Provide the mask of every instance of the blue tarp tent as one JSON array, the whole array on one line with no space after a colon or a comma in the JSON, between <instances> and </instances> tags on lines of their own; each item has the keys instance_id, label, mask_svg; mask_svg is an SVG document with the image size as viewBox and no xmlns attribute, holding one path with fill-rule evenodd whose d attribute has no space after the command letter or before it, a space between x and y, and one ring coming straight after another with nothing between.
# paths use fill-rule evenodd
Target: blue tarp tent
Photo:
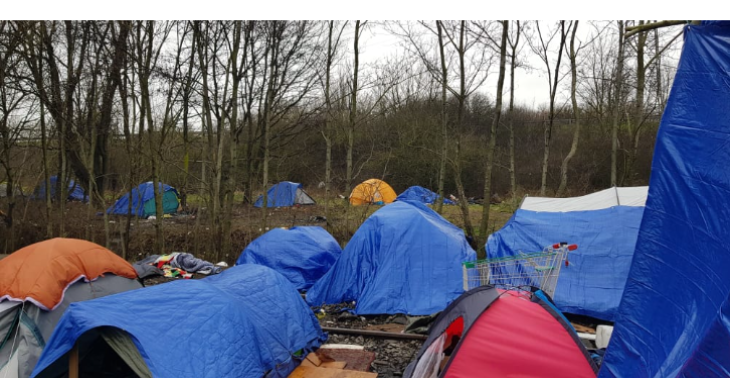
<instances>
[{"instance_id":1,"label":"blue tarp tent","mask_svg":"<svg viewBox=\"0 0 730 378\"><path fill-rule=\"evenodd\" d=\"M462 262L475 260L476 254L468 243L461 229L453 225L422 203L406 201L398 201L383 207L370 216L356 232L335 264L307 293L307 301L312 305L317 305L356 301L355 312L359 314L397 314L426 315L441 311L463 292Z\"/></svg>"},{"instance_id":2,"label":"blue tarp tent","mask_svg":"<svg viewBox=\"0 0 730 378\"><path fill-rule=\"evenodd\" d=\"M730 178L728 171L730 161L730 23L722 21L685 26L683 50L668 102L658 132L652 166L649 195L637 242L636 251L616 319L616 325L599 377L728 377L730 373L730 231Z\"/></svg>"},{"instance_id":3,"label":"blue tarp tent","mask_svg":"<svg viewBox=\"0 0 730 378\"><path fill-rule=\"evenodd\" d=\"M542 212L518 209L504 227L490 236L486 245L488 258L510 257L520 253L539 252L546 246L563 241L578 245L578 250L568 253L569 266L562 268L553 298L558 308L564 312L592 316L600 319L612 321L619 304L634 252L636 240L644 208L631 206L617 206L604 209L583 211L555 212Z\"/></svg>"},{"instance_id":4,"label":"blue tarp tent","mask_svg":"<svg viewBox=\"0 0 730 378\"><path fill-rule=\"evenodd\" d=\"M72 304L64 314L44 350L32 376L43 376L54 370L68 368L68 353L82 333L108 326L122 330L129 334L144 363L154 377L285 377L292 371L307 352L319 346L324 337L314 315L288 281L281 275L266 267L248 265L230 269L218 275L201 280L189 280L179 281Z\"/></svg>"},{"instance_id":5,"label":"blue tarp tent","mask_svg":"<svg viewBox=\"0 0 730 378\"><path fill-rule=\"evenodd\" d=\"M324 228L317 226L307 226L305 227L294 227L290 229L276 228L259 237L250 243L243 251L236 262L237 265L246 264L257 264L269 267L284 275L299 291L307 290L330 269L342 252L341 248L337 242Z\"/></svg>"},{"instance_id":6,"label":"blue tarp tent","mask_svg":"<svg viewBox=\"0 0 730 378\"><path fill-rule=\"evenodd\" d=\"M76 183L72 178L68 183L68 195L67 200L72 201L70 200L77 201L88 202L88 196L81 185ZM31 198L40 200L45 199L45 180L43 180L36 188ZM57 197L56 190L58 180L58 176L50 176L51 192L51 199Z\"/></svg>"},{"instance_id":7,"label":"blue tarp tent","mask_svg":"<svg viewBox=\"0 0 730 378\"><path fill-rule=\"evenodd\" d=\"M283 181L271 187L267 192L267 207L289 207L297 205L308 205L315 204L315 202L302 188L302 184L287 181ZM257 198L254 204L255 207L263 207L263 194Z\"/></svg>"},{"instance_id":8,"label":"blue tarp tent","mask_svg":"<svg viewBox=\"0 0 730 378\"><path fill-rule=\"evenodd\" d=\"M411 186L399 195L397 196L396 201L416 201L421 202L427 204L432 204L438 200L439 198L438 194L426 188L419 186ZM449 199L444 199L444 204L454 205L454 202Z\"/></svg>"},{"instance_id":9,"label":"blue tarp tent","mask_svg":"<svg viewBox=\"0 0 730 378\"><path fill-rule=\"evenodd\" d=\"M132 189L131 194L132 206L131 213L143 218L156 214L156 204L154 194L154 187L151 181L143 183ZM176 213L179 205L178 194L175 188L165 184L159 183L159 187L163 192L163 214ZM119 198L106 212L110 214L125 215L129 214L129 208L130 192Z\"/></svg>"}]
</instances>

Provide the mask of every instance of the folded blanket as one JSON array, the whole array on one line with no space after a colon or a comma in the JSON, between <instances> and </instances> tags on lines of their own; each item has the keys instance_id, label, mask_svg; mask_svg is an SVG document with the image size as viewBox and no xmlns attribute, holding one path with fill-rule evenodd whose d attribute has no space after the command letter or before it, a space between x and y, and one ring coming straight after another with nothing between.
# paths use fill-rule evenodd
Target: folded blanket
<instances>
[{"instance_id":1,"label":"folded blanket","mask_svg":"<svg viewBox=\"0 0 730 378\"><path fill-rule=\"evenodd\" d=\"M170 266L182 269L186 271L205 275L214 274L219 274L223 269L207 261L195 257L191 254L187 253L178 253L170 262Z\"/></svg>"}]
</instances>

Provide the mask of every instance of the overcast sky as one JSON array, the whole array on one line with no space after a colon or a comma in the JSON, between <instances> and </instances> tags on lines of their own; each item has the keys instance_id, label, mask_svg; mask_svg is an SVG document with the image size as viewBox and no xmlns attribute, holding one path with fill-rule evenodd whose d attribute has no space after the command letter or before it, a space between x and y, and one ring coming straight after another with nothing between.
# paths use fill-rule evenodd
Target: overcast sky
<instances>
[{"instance_id":1,"label":"overcast sky","mask_svg":"<svg viewBox=\"0 0 730 378\"><path fill-rule=\"evenodd\" d=\"M547 77L543 62L531 51L526 42L522 48L522 57L527 65L533 69L517 69L515 73L515 100L517 104L533 107L537 107L548 103L549 99ZM372 23L361 39L361 64L366 67L384 58L395 54L402 55L407 53L405 43L402 39L388 32L382 24ZM593 39L596 34L596 30L606 27L615 28L615 25L608 25L608 21L590 23L590 21L580 21L577 36L584 44ZM493 100L496 90L498 64L494 64L491 68L494 72L480 90ZM676 66L682 43L680 38L665 53L664 65ZM567 73L569 69L569 63L564 54L560 72ZM675 34L680 31L680 27L675 27L665 33L667 41ZM551 56L556 56L559 41L557 38L552 44ZM556 21L540 21L544 34L547 27ZM506 73L504 89L506 94L509 90L509 72ZM567 88L569 81L569 76L561 84ZM352 60L351 50L343 58ZM350 29L345 31L348 37L354 32ZM558 97L567 98L567 92L563 91L563 97L559 93ZM348 50L352 41L348 39ZM520 44L526 39L523 35ZM585 54L588 50L584 50L580 53Z\"/></svg>"}]
</instances>

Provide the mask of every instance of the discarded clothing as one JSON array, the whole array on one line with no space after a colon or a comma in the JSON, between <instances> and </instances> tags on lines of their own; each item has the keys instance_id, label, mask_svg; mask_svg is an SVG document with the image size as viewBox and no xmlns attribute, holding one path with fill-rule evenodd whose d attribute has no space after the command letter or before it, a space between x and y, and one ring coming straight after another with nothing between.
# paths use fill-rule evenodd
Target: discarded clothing
<instances>
[{"instance_id":1,"label":"discarded clothing","mask_svg":"<svg viewBox=\"0 0 730 378\"><path fill-rule=\"evenodd\" d=\"M133 264L133 266L137 272L140 279L158 275L162 275L166 277L176 277L181 276L185 278L190 278L192 273L196 273L204 275L217 274L221 272L223 268L201 259L195 258L192 254L180 252L174 252L167 255L151 255Z\"/></svg>"},{"instance_id":2,"label":"discarded clothing","mask_svg":"<svg viewBox=\"0 0 730 378\"><path fill-rule=\"evenodd\" d=\"M173 267L182 269L188 272L196 273L206 275L221 273L222 268L204 260L195 257L191 254L187 253L176 253L177 255L173 258L170 264Z\"/></svg>"}]
</instances>

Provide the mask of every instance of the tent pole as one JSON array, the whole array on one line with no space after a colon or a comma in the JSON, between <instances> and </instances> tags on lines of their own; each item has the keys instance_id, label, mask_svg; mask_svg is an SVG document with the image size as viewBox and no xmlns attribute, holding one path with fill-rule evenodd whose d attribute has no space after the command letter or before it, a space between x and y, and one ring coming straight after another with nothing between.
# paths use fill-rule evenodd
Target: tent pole
<instances>
[{"instance_id":1,"label":"tent pole","mask_svg":"<svg viewBox=\"0 0 730 378\"><path fill-rule=\"evenodd\" d=\"M70 352L69 363L69 378L79 378L79 357L78 342L74 344L74 345Z\"/></svg>"},{"instance_id":2,"label":"tent pole","mask_svg":"<svg viewBox=\"0 0 730 378\"><path fill-rule=\"evenodd\" d=\"M621 205L620 200L620 199L617 187L615 186L614 186L616 197L616 201L618 206L620 206Z\"/></svg>"}]
</instances>

